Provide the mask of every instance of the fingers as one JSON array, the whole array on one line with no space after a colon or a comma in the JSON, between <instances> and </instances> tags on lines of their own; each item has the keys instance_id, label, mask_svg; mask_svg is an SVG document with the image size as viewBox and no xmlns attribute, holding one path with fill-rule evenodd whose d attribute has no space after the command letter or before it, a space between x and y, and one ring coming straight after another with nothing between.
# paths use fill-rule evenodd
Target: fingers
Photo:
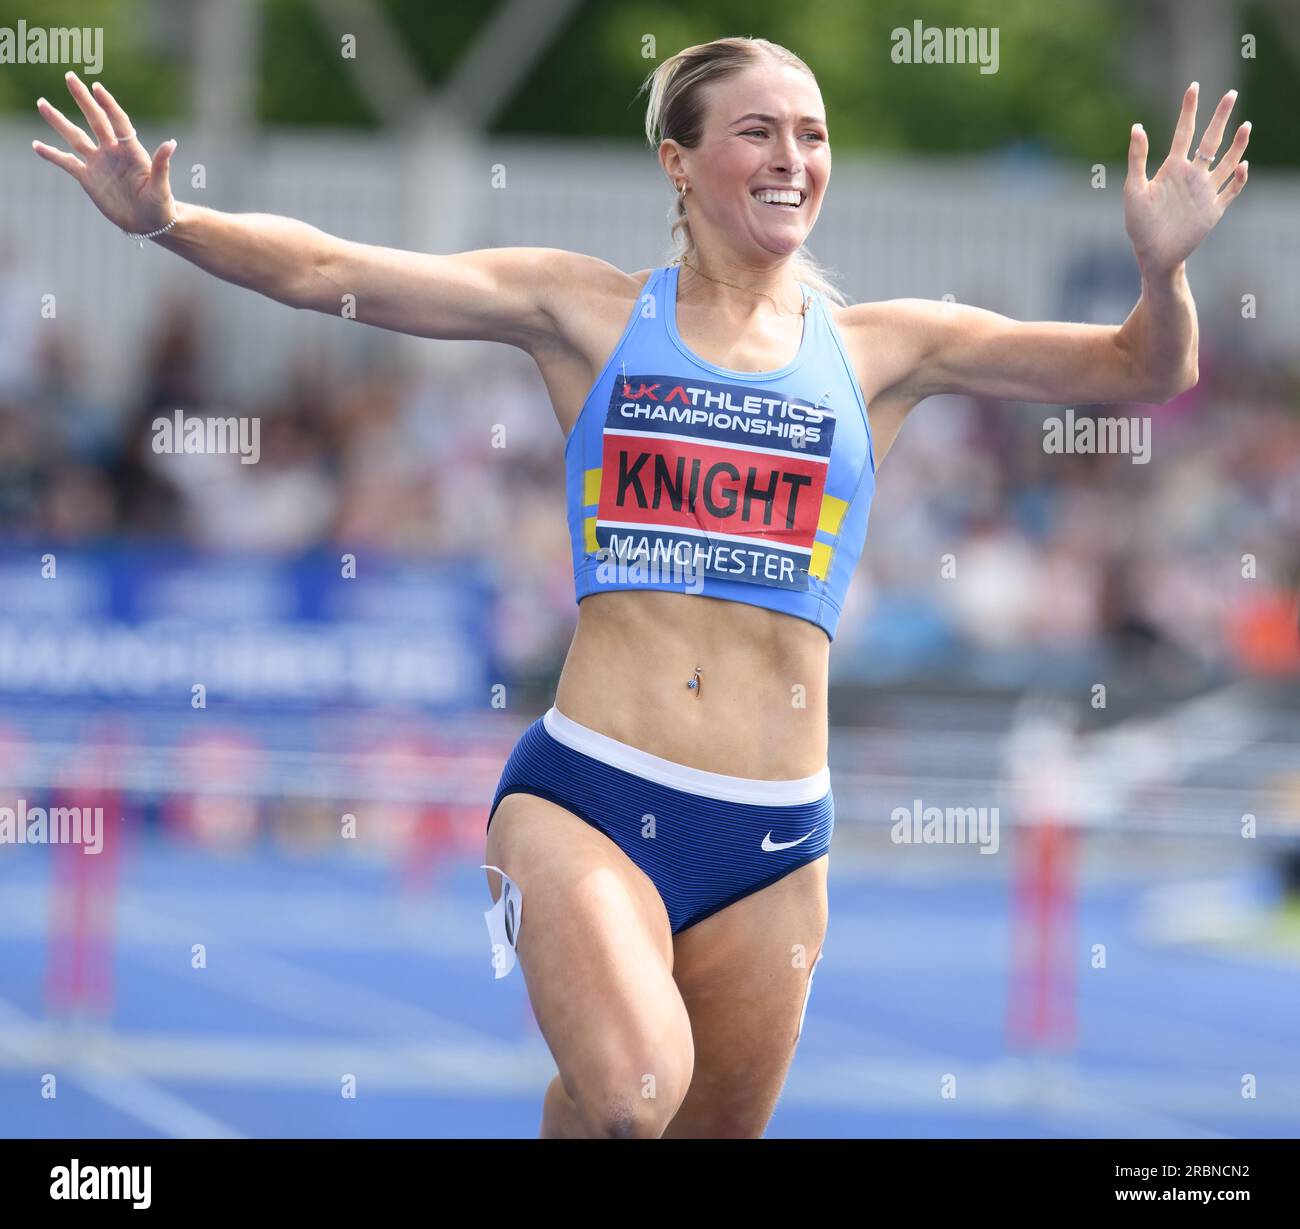
<instances>
[{"instance_id":1,"label":"fingers","mask_svg":"<svg viewBox=\"0 0 1300 1229\"><path fill-rule=\"evenodd\" d=\"M70 121L56 108L45 99L39 98L37 104L38 112L75 152L85 155L94 151L95 145L79 127Z\"/></svg>"},{"instance_id":2,"label":"fingers","mask_svg":"<svg viewBox=\"0 0 1300 1229\"><path fill-rule=\"evenodd\" d=\"M171 156L175 150L177 142L173 139L160 145L158 149L154 154L151 161L151 174L153 178L160 179L168 173Z\"/></svg>"},{"instance_id":3,"label":"fingers","mask_svg":"<svg viewBox=\"0 0 1300 1229\"><path fill-rule=\"evenodd\" d=\"M1248 121L1240 126L1228 151L1213 172L1217 188L1221 188L1228 182L1241 160L1249 141L1251 125Z\"/></svg>"},{"instance_id":4,"label":"fingers","mask_svg":"<svg viewBox=\"0 0 1300 1229\"><path fill-rule=\"evenodd\" d=\"M1188 158L1195 126L1199 86L1197 82L1192 82L1184 93L1182 107L1170 147L1170 157L1176 157L1184 160Z\"/></svg>"},{"instance_id":5,"label":"fingers","mask_svg":"<svg viewBox=\"0 0 1300 1229\"><path fill-rule=\"evenodd\" d=\"M131 122L125 112L102 83L97 81L92 88L92 93L102 106L107 116L116 139L125 140L135 135Z\"/></svg>"},{"instance_id":6,"label":"fingers","mask_svg":"<svg viewBox=\"0 0 1300 1229\"><path fill-rule=\"evenodd\" d=\"M85 170L85 165L74 155L48 146L38 141L32 141L32 148L38 155L69 173L75 178L79 178L81 172Z\"/></svg>"},{"instance_id":7,"label":"fingers","mask_svg":"<svg viewBox=\"0 0 1300 1229\"><path fill-rule=\"evenodd\" d=\"M1217 198L1221 206L1221 210L1226 208L1241 191L1245 184L1248 177L1248 162L1243 161L1232 173L1227 184L1219 194Z\"/></svg>"},{"instance_id":8,"label":"fingers","mask_svg":"<svg viewBox=\"0 0 1300 1229\"><path fill-rule=\"evenodd\" d=\"M1128 156L1128 185L1135 188L1144 186L1147 182L1145 170L1148 153L1148 141L1146 133L1141 124L1137 123L1132 126Z\"/></svg>"},{"instance_id":9,"label":"fingers","mask_svg":"<svg viewBox=\"0 0 1300 1229\"><path fill-rule=\"evenodd\" d=\"M85 117L97 141L101 144L108 144L115 140L111 125L104 111L75 73L71 70L64 76L69 90Z\"/></svg>"},{"instance_id":10,"label":"fingers","mask_svg":"<svg viewBox=\"0 0 1300 1229\"><path fill-rule=\"evenodd\" d=\"M1197 148L1198 157L1207 169L1217 155L1224 133L1228 119L1237 98L1237 91L1233 90L1227 93L1220 102ZM1208 160L1203 156L1208 155Z\"/></svg>"}]
</instances>

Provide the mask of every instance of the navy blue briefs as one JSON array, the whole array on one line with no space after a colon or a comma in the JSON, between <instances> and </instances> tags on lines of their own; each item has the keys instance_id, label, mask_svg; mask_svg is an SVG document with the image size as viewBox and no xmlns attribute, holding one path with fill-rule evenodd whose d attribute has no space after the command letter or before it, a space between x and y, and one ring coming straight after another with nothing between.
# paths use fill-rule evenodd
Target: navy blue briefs
<instances>
[{"instance_id":1,"label":"navy blue briefs","mask_svg":"<svg viewBox=\"0 0 1300 1229\"><path fill-rule=\"evenodd\" d=\"M509 756L492 802L488 826L501 799L512 793L534 794L570 811L611 839L656 884L674 935L827 853L834 825L834 805L827 767L807 778L774 781L734 777L691 768L647 753L574 722L553 707L523 733Z\"/></svg>"}]
</instances>

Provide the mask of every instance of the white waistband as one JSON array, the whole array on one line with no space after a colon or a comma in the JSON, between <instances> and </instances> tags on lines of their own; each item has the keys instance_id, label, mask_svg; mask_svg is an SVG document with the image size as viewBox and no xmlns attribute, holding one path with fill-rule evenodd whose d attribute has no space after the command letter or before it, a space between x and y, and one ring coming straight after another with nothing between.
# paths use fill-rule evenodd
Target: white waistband
<instances>
[{"instance_id":1,"label":"white waistband","mask_svg":"<svg viewBox=\"0 0 1300 1229\"><path fill-rule=\"evenodd\" d=\"M830 789L829 767L824 765L815 775L797 779L769 780L737 777L693 768L646 752L577 723L553 706L543 715L544 727L553 738L569 747L611 766L678 790L721 800L761 805L789 805L820 801Z\"/></svg>"}]
</instances>

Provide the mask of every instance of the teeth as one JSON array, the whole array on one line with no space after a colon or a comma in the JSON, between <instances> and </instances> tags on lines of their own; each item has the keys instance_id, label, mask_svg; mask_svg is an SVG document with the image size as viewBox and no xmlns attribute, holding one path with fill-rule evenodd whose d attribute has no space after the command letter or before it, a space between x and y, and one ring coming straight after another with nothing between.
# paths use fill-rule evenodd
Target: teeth
<instances>
[{"instance_id":1,"label":"teeth","mask_svg":"<svg viewBox=\"0 0 1300 1229\"><path fill-rule=\"evenodd\" d=\"M760 190L753 193L754 198L762 203L799 206L802 193L796 190Z\"/></svg>"}]
</instances>

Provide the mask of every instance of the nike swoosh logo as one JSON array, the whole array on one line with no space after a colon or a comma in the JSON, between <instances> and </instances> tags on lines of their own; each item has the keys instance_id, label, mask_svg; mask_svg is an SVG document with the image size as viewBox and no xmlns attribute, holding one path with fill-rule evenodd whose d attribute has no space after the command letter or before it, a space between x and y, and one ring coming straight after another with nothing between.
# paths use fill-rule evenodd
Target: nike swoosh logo
<instances>
[{"instance_id":1,"label":"nike swoosh logo","mask_svg":"<svg viewBox=\"0 0 1300 1229\"><path fill-rule=\"evenodd\" d=\"M772 842L770 830L764 838L761 845L762 850L768 852L777 851L787 849L797 845L808 839L813 833L815 829L797 840L786 842L776 843Z\"/></svg>"}]
</instances>

